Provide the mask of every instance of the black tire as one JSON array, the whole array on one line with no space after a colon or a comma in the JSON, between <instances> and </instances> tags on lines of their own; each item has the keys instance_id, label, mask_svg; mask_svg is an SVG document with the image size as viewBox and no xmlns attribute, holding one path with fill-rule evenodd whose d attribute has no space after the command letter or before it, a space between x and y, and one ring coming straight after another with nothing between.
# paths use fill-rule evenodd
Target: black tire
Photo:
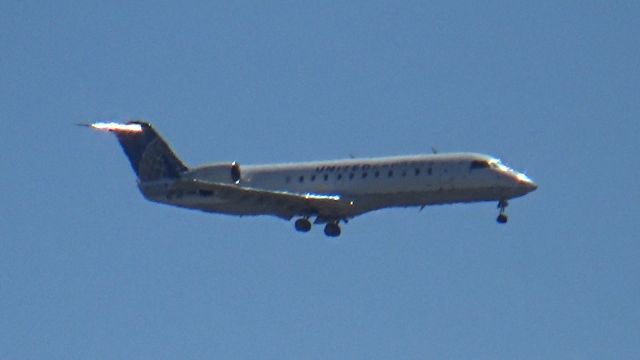
<instances>
[{"instance_id":1,"label":"black tire","mask_svg":"<svg viewBox=\"0 0 640 360\"><path fill-rule=\"evenodd\" d=\"M325 235L329 237L336 237L340 236L341 232L340 226L336 223L327 223L325 226L324 231Z\"/></svg>"},{"instance_id":2,"label":"black tire","mask_svg":"<svg viewBox=\"0 0 640 360\"><path fill-rule=\"evenodd\" d=\"M294 226L295 224L295 229L300 232L306 232L310 231L311 227L311 224L308 219L301 218L301 219L296 220Z\"/></svg>"},{"instance_id":3,"label":"black tire","mask_svg":"<svg viewBox=\"0 0 640 360\"><path fill-rule=\"evenodd\" d=\"M508 219L507 215L501 214L499 216L498 214L497 221L498 223L503 224L507 223Z\"/></svg>"}]
</instances>

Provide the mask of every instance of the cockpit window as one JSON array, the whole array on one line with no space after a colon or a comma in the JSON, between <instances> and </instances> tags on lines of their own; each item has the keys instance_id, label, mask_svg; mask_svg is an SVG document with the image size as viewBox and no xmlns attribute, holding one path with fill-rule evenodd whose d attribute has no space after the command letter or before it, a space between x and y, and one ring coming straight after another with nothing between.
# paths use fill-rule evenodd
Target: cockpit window
<instances>
[{"instance_id":1,"label":"cockpit window","mask_svg":"<svg viewBox=\"0 0 640 360\"><path fill-rule=\"evenodd\" d=\"M482 160L476 160L472 161L470 166L470 170L486 168L490 167L488 161Z\"/></svg>"}]
</instances>

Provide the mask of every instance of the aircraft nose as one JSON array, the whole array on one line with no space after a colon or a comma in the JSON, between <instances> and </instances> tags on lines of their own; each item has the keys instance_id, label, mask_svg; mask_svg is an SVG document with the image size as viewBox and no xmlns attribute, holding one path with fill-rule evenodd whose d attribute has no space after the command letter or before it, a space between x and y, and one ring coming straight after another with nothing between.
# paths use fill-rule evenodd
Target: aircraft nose
<instances>
[{"instance_id":1,"label":"aircraft nose","mask_svg":"<svg viewBox=\"0 0 640 360\"><path fill-rule=\"evenodd\" d=\"M530 179L525 177L520 177L519 175L518 180L518 182L519 186L520 186L527 190L527 192L531 192L537 189L538 185Z\"/></svg>"},{"instance_id":2,"label":"aircraft nose","mask_svg":"<svg viewBox=\"0 0 640 360\"><path fill-rule=\"evenodd\" d=\"M528 187L529 191L533 191L537 189L538 187L538 186L535 182L531 181L530 181L525 185Z\"/></svg>"}]
</instances>

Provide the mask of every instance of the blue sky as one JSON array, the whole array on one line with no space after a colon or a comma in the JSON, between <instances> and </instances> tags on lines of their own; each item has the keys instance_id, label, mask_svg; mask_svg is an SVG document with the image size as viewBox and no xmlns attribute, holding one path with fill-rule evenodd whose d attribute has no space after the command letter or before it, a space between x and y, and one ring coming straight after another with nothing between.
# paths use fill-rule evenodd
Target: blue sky
<instances>
[{"instance_id":1,"label":"blue sky","mask_svg":"<svg viewBox=\"0 0 640 360\"><path fill-rule=\"evenodd\" d=\"M639 216L640 84L639 4L631 1L499 2L227 2L61 2L49 3L6 1L0 4L0 103L3 204L0 208L0 358L108 359L115 358L366 358L595 359L640 357ZM378 211L353 220L338 240L326 240L320 228L305 235L294 232L292 224L271 217L239 218L188 211L145 202L136 189L134 176L114 137L73 126L76 122L129 120L136 118L150 119L188 164L233 160L243 164L422 153L438 150L486 152L529 174L541 187L535 192L510 204L510 224L497 226L495 203Z\"/></svg>"}]
</instances>

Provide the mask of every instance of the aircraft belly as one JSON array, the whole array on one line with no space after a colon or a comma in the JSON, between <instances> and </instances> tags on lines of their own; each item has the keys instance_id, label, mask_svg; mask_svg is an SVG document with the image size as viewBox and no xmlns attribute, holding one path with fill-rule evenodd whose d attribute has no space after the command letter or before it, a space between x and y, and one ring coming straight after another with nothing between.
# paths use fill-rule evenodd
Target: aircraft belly
<instances>
[{"instance_id":1,"label":"aircraft belly","mask_svg":"<svg viewBox=\"0 0 640 360\"><path fill-rule=\"evenodd\" d=\"M482 188L422 190L407 190L381 193L377 192L365 193L344 193L339 195L353 202L353 206L336 216L343 218L352 218L367 212L389 207L404 207L487 201L496 201L521 196L512 189L503 187L484 187ZM272 215L287 219L293 216L301 216L305 213L287 213L282 211L283 204L260 198L231 198L219 197L213 194L203 197L197 194L173 193L156 194L146 197L150 200L180 207L210 212L234 215ZM311 211L305 214L316 214L311 207ZM321 216L331 216L330 212Z\"/></svg>"},{"instance_id":2,"label":"aircraft belly","mask_svg":"<svg viewBox=\"0 0 640 360\"><path fill-rule=\"evenodd\" d=\"M408 191L379 194L373 194L353 195L355 205L363 212L389 207L403 207L446 204L470 202L483 201L496 201L505 197L504 193L504 189L496 188L461 189L422 191Z\"/></svg>"}]
</instances>

